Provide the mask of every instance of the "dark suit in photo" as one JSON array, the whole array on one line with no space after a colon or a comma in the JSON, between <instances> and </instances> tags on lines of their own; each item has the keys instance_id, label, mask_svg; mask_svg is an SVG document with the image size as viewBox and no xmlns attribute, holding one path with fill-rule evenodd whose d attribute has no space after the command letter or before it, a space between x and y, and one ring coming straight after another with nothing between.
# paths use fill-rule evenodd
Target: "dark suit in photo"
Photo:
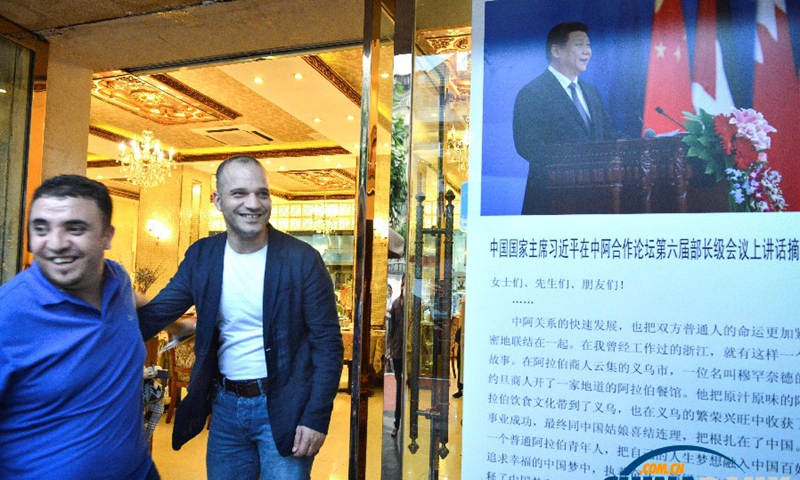
<instances>
[{"instance_id":1,"label":"dark suit in photo","mask_svg":"<svg viewBox=\"0 0 800 480\"><path fill-rule=\"evenodd\" d=\"M578 83L583 93L591 120L587 126L572 100L553 73L548 70L522 88L516 98L513 114L513 131L516 150L530 165L522 210L522 215L547 214L547 199L543 160L547 157L547 145L569 143L585 143L617 139L619 135L603 105L600 95L596 87L579 79Z\"/></svg>"}]
</instances>

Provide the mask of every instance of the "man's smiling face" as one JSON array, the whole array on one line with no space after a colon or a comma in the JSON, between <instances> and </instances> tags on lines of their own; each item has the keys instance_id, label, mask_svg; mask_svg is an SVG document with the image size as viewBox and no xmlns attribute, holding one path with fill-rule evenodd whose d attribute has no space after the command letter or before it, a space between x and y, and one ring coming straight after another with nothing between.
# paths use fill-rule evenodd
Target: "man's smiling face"
<instances>
[{"instance_id":1,"label":"man's smiling face","mask_svg":"<svg viewBox=\"0 0 800 480\"><path fill-rule=\"evenodd\" d=\"M571 80L585 71L592 56L592 51L588 35L582 31L574 31L569 34L569 37L565 45L554 44L552 50L554 68Z\"/></svg>"},{"instance_id":2,"label":"man's smiling face","mask_svg":"<svg viewBox=\"0 0 800 480\"><path fill-rule=\"evenodd\" d=\"M31 206L29 229L29 246L39 267L46 278L58 288L81 298L97 292L102 284L104 264L104 250L109 249L114 230L112 226L106 225L99 207L92 199L80 197L42 197L35 200Z\"/></svg>"},{"instance_id":3,"label":"man's smiling face","mask_svg":"<svg viewBox=\"0 0 800 480\"><path fill-rule=\"evenodd\" d=\"M214 195L214 202L218 210L222 212L226 225L229 238L235 242L249 242L266 234L266 227L271 215L271 200L268 182L265 172L258 164L234 162L226 166L217 182L218 190Z\"/></svg>"}]
</instances>

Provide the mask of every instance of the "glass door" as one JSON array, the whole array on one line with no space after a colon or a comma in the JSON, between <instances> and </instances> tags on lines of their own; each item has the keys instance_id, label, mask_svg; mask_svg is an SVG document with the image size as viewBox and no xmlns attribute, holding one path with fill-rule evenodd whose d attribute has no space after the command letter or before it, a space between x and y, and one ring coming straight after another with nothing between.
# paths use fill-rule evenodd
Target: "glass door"
<instances>
[{"instance_id":1,"label":"glass door","mask_svg":"<svg viewBox=\"0 0 800 480\"><path fill-rule=\"evenodd\" d=\"M0 36L0 178L4 179L0 183L0 283L4 283L16 274L21 267L22 247L24 232L24 211L28 140L32 96L34 52Z\"/></svg>"},{"instance_id":2,"label":"glass door","mask_svg":"<svg viewBox=\"0 0 800 480\"><path fill-rule=\"evenodd\" d=\"M407 167L406 289L404 378L400 381L402 420L396 441L401 459L401 474L385 478L461 479L461 420L463 388L461 364L464 325L465 219L461 219L461 204L466 192L469 150L470 43L471 2L462 0L448 4L449 9L442 10L421 4L406 7L397 1L395 49L393 140L406 140L401 146ZM402 8L409 8L413 19L406 51Z\"/></svg>"}]
</instances>

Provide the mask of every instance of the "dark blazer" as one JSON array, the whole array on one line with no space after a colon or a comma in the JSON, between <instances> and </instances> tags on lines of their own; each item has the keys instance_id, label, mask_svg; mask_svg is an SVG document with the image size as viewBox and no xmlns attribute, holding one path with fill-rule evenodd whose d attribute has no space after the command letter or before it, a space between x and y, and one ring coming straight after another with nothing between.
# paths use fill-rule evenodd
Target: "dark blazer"
<instances>
[{"instance_id":1,"label":"dark blazer","mask_svg":"<svg viewBox=\"0 0 800 480\"><path fill-rule=\"evenodd\" d=\"M599 92L594 86L579 79L578 81L586 101L592 125L587 127L568 94L550 71L545 72L522 88L516 98L513 115L513 130L515 146L518 153L530 163L527 186L523 203L522 214L547 214L547 200L545 187L544 168L542 161L547 155L547 145L566 143L581 143L616 139L620 137L603 105Z\"/></svg>"},{"instance_id":2,"label":"dark blazer","mask_svg":"<svg viewBox=\"0 0 800 480\"><path fill-rule=\"evenodd\" d=\"M263 330L268 379L267 403L273 437L281 455L290 456L297 426L302 425L323 433L327 433L342 368L344 351L331 279L319 253L307 244L273 228L270 224L265 277L263 281ZM189 392L177 409L173 433L173 449L178 449L201 431L211 410L215 383L220 377L218 363L219 333L216 325L221 295L224 252L227 236L223 233L196 242L188 250L175 275L164 289L150 302L138 310L143 338L148 339L177 319L194 304L197 312L197 327L195 345L196 360L191 374ZM253 279L254 288L262 286L260 279Z\"/></svg>"}]
</instances>

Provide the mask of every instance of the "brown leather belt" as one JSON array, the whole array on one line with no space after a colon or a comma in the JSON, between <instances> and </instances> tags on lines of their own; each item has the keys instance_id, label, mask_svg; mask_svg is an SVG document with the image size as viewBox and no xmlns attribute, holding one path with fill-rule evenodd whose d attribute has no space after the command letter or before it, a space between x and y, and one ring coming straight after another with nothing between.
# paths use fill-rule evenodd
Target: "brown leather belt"
<instances>
[{"instance_id":1,"label":"brown leather belt","mask_svg":"<svg viewBox=\"0 0 800 480\"><path fill-rule=\"evenodd\" d=\"M267 393L267 378L256 379L254 380L234 381L223 377L221 380L221 384L225 390L235 393L238 397L255 397Z\"/></svg>"}]
</instances>

